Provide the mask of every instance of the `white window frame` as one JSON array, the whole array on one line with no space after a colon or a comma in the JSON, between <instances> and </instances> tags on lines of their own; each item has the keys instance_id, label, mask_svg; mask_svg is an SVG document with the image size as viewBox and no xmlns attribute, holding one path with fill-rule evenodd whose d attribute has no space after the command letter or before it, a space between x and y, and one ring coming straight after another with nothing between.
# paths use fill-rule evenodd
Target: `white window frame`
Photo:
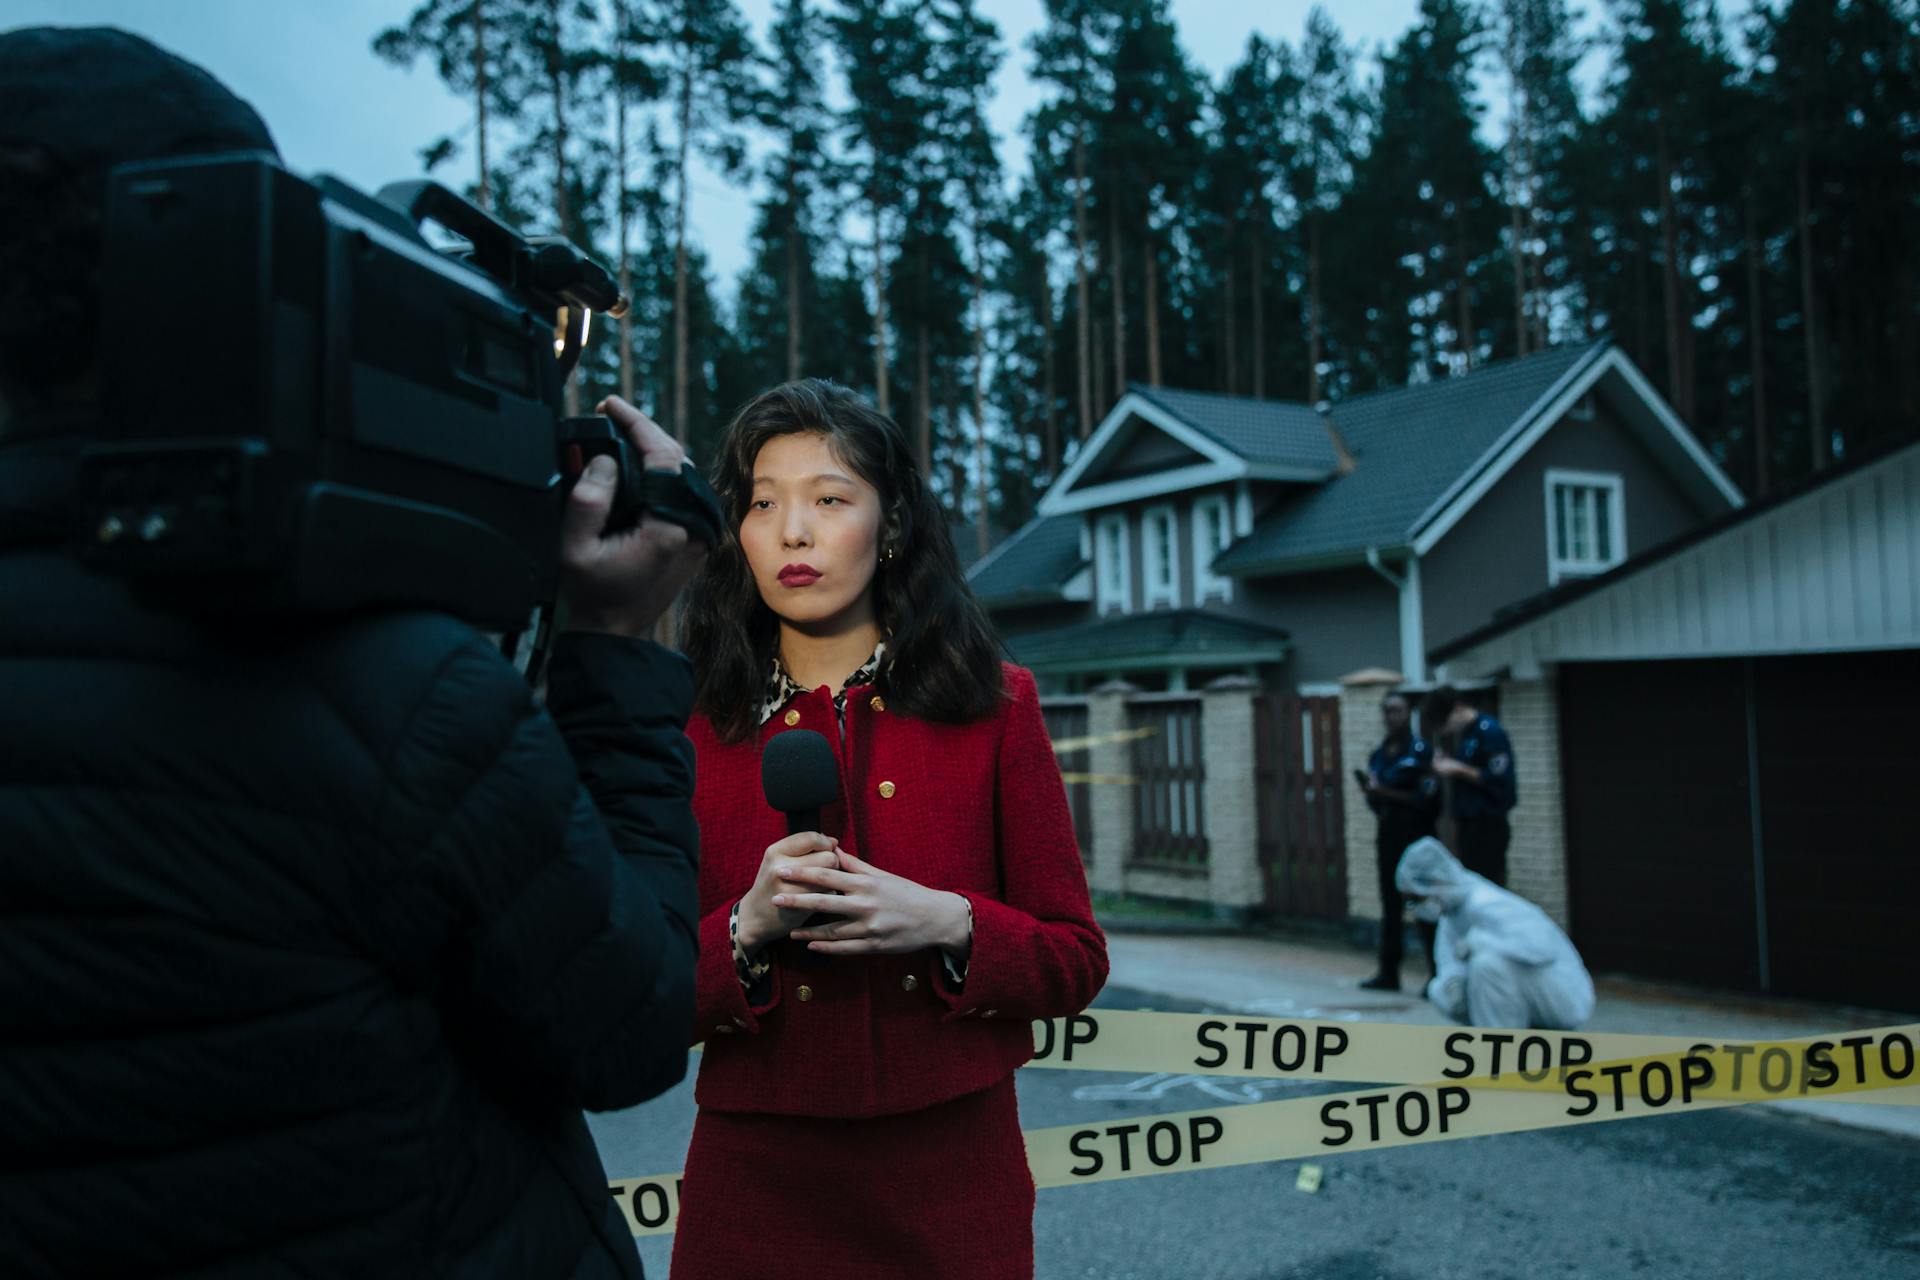
<instances>
[{"instance_id":1,"label":"white window frame","mask_svg":"<svg viewBox=\"0 0 1920 1280\"><path fill-rule=\"evenodd\" d=\"M1549 585L1556 585L1565 579L1592 576L1606 571L1627 559L1624 484L1621 474L1558 469L1548 469L1545 475L1545 539ZM1600 491L1604 496L1605 512L1593 512L1594 521L1589 532L1589 554L1561 556L1558 542L1557 493L1563 489ZM1597 534L1601 518L1607 522L1609 550L1605 557L1599 555Z\"/></svg>"},{"instance_id":2,"label":"white window frame","mask_svg":"<svg viewBox=\"0 0 1920 1280\"><path fill-rule=\"evenodd\" d=\"M1192 527L1191 546L1194 564L1195 604L1202 605L1214 597L1230 604L1233 598L1233 579L1213 573L1211 566L1216 556L1232 544L1234 534L1233 517L1228 498L1223 494L1212 494L1195 499L1189 511ZM1217 547L1213 545L1213 535L1216 529L1224 529L1227 542Z\"/></svg>"},{"instance_id":3,"label":"white window frame","mask_svg":"<svg viewBox=\"0 0 1920 1280\"><path fill-rule=\"evenodd\" d=\"M1111 612L1128 613L1132 610L1131 589L1130 532L1128 519L1124 514L1116 513L1100 517L1094 524L1096 611L1102 615ZM1117 549L1119 576L1117 583L1110 578L1107 551L1110 544Z\"/></svg>"},{"instance_id":4,"label":"white window frame","mask_svg":"<svg viewBox=\"0 0 1920 1280\"><path fill-rule=\"evenodd\" d=\"M1150 610L1157 607L1179 608L1182 579L1178 532L1179 524L1177 510L1170 504L1157 504L1144 509L1141 514L1143 558L1142 563L1143 607ZM1157 573L1161 564L1167 568L1167 578L1161 579Z\"/></svg>"}]
</instances>

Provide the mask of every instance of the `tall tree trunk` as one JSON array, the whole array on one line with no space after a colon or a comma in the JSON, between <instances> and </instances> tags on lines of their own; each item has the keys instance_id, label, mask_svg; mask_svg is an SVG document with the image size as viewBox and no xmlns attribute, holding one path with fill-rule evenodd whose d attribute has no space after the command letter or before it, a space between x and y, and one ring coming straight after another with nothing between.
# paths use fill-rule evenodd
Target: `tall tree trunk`
<instances>
[{"instance_id":1,"label":"tall tree trunk","mask_svg":"<svg viewBox=\"0 0 1920 1280\"><path fill-rule=\"evenodd\" d=\"M1817 323L1818 311L1810 220L1810 149L1807 142L1807 119L1804 106L1797 111L1798 147L1796 171L1796 226L1800 263L1802 322L1806 353L1812 467L1816 472L1830 463L1831 441L1825 422L1825 387Z\"/></svg>"},{"instance_id":2,"label":"tall tree trunk","mask_svg":"<svg viewBox=\"0 0 1920 1280\"><path fill-rule=\"evenodd\" d=\"M1084 441L1092 432L1092 356L1090 298L1087 264L1088 255L1085 190L1086 179L1084 135L1085 125L1084 119L1077 124L1074 140L1075 208L1075 267L1077 298L1077 351L1079 434Z\"/></svg>"},{"instance_id":3,"label":"tall tree trunk","mask_svg":"<svg viewBox=\"0 0 1920 1280\"><path fill-rule=\"evenodd\" d=\"M676 206L674 324L674 387L673 408L676 439L683 445L687 442L689 429L689 372L688 257L686 239L692 118L694 51L690 43L683 46L682 80L678 115L679 132Z\"/></svg>"},{"instance_id":4,"label":"tall tree trunk","mask_svg":"<svg viewBox=\"0 0 1920 1280\"><path fill-rule=\"evenodd\" d=\"M800 378L803 322L800 292L799 219L797 183L792 153L793 140L790 136L786 178L786 242L785 247L787 327L786 378L791 382Z\"/></svg>"},{"instance_id":5,"label":"tall tree trunk","mask_svg":"<svg viewBox=\"0 0 1920 1280\"><path fill-rule=\"evenodd\" d=\"M1528 352L1529 326L1528 305L1528 272L1520 206L1517 195L1510 203L1510 232L1512 239L1512 254L1515 282L1516 355L1524 357Z\"/></svg>"},{"instance_id":6,"label":"tall tree trunk","mask_svg":"<svg viewBox=\"0 0 1920 1280\"><path fill-rule=\"evenodd\" d=\"M1056 355L1052 291L1043 266L1040 276L1040 312L1043 340L1043 442L1046 470L1049 482L1058 475L1061 452L1057 418Z\"/></svg>"},{"instance_id":7,"label":"tall tree trunk","mask_svg":"<svg viewBox=\"0 0 1920 1280\"><path fill-rule=\"evenodd\" d=\"M1223 284L1224 296L1222 312L1222 348L1221 391L1232 395L1236 390L1238 375L1238 358L1236 340L1238 306L1235 274L1231 268L1231 250L1229 250Z\"/></svg>"},{"instance_id":8,"label":"tall tree trunk","mask_svg":"<svg viewBox=\"0 0 1920 1280\"><path fill-rule=\"evenodd\" d=\"M1097 388L1104 388L1107 384L1107 351L1105 325L1097 317L1093 323L1092 341L1094 366L1092 372L1092 385Z\"/></svg>"},{"instance_id":9,"label":"tall tree trunk","mask_svg":"<svg viewBox=\"0 0 1920 1280\"><path fill-rule=\"evenodd\" d=\"M618 290L623 299L631 299L631 258L629 244L629 209L630 193L628 165L626 85L617 79L615 87L616 111L616 176L617 198ZM622 397L631 403L634 399L634 371L632 357L632 316L630 307L618 320L619 365L619 381ZM616 75L624 76L628 14L625 0L615 4Z\"/></svg>"},{"instance_id":10,"label":"tall tree trunk","mask_svg":"<svg viewBox=\"0 0 1920 1280\"><path fill-rule=\"evenodd\" d=\"M931 441L931 396L932 392L930 338L929 327L924 316L924 301L921 315L916 326L915 379L914 397L915 415L915 447L922 474L930 475L932 464ZM953 498L957 509L960 495L956 492Z\"/></svg>"},{"instance_id":11,"label":"tall tree trunk","mask_svg":"<svg viewBox=\"0 0 1920 1280\"><path fill-rule=\"evenodd\" d=\"M1668 375L1668 393L1683 420L1691 424L1693 418L1687 407L1687 391L1681 329L1680 269L1671 187L1672 183L1664 124L1656 124L1656 168L1659 186L1659 214L1664 262L1663 273L1663 293Z\"/></svg>"},{"instance_id":12,"label":"tall tree trunk","mask_svg":"<svg viewBox=\"0 0 1920 1280\"><path fill-rule=\"evenodd\" d=\"M928 250L929 236L923 228L916 236L918 247L916 255L915 302L916 319L915 426L916 449L922 473L930 476L932 463L931 342L928 318L928 291L929 273ZM957 511L964 489L954 491L953 502Z\"/></svg>"},{"instance_id":13,"label":"tall tree trunk","mask_svg":"<svg viewBox=\"0 0 1920 1280\"><path fill-rule=\"evenodd\" d=\"M491 211L491 201L488 156L488 124L487 101L488 86L485 38L485 6L482 0L475 0L472 12L474 44L474 73L477 111L476 142L478 161L478 176L477 203L483 211Z\"/></svg>"},{"instance_id":14,"label":"tall tree trunk","mask_svg":"<svg viewBox=\"0 0 1920 1280\"><path fill-rule=\"evenodd\" d=\"M564 71L559 43L562 34L557 2L553 9L553 35L555 46L549 71L553 102L553 143L555 168L553 196L557 231L562 237L570 241L574 239L572 221L567 193L567 167L566 160L567 118ZM577 369L568 376L563 393L563 407L568 416L577 416L580 411L580 394Z\"/></svg>"},{"instance_id":15,"label":"tall tree trunk","mask_svg":"<svg viewBox=\"0 0 1920 1280\"><path fill-rule=\"evenodd\" d=\"M1108 201L1108 217L1109 247L1111 251L1110 275L1112 295L1113 389L1109 403L1116 402L1125 393L1126 375L1126 329L1124 305L1123 243L1118 217L1117 200Z\"/></svg>"},{"instance_id":16,"label":"tall tree trunk","mask_svg":"<svg viewBox=\"0 0 1920 1280\"><path fill-rule=\"evenodd\" d=\"M1142 244L1145 275L1144 303L1149 386L1160 387L1163 381L1159 305L1158 259L1157 247L1150 226Z\"/></svg>"},{"instance_id":17,"label":"tall tree trunk","mask_svg":"<svg viewBox=\"0 0 1920 1280\"><path fill-rule=\"evenodd\" d=\"M1257 221L1250 232L1250 271L1249 282L1251 309L1251 389L1254 399L1265 398L1266 343L1264 329L1264 265L1262 259L1262 243Z\"/></svg>"},{"instance_id":18,"label":"tall tree trunk","mask_svg":"<svg viewBox=\"0 0 1920 1280\"><path fill-rule=\"evenodd\" d=\"M1322 330L1321 269L1321 213L1316 209L1308 214L1309 259L1308 264L1308 354L1309 376L1308 403L1316 406L1321 400Z\"/></svg>"},{"instance_id":19,"label":"tall tree trunk","mask_svg":"<svg viewBox=\"0 0 1920 1280\"><path fill-rule=\"evenodd\" d=\"M1475 329L1472 307L1465 235L1465 212L1463 207L1456 203L1454 216L1455 244L1454 256L1456 273L1455 291L1458 305L1460 330L1457 343L1457 349L1466 371L1471 372L1474 366L1474 351Z\"/></svg>"},{"instance_id":20,"label":"tall tree trunk","mask_svg":"<svg viewBox=\"0 0 1920 1280\"><path fill-rule=\"evenodd\" d=\"M873 249L871 277L875 298L873 319L876 407L881 414L890 415L888 366L886 282L884 258L883 211L876 191L869 193L869 203L873 224Z\"/></svg>"},{"instance_id":21,"label":"tall tree trunk","mask_svg":"<svg viewBox=\"0 0 1920 1280\"><path fill-rule=\"evenodd\" d=\"M1754 189L1750 180L1743 192L1744 200L1747 279L1749 308L1748 324L1751 367L1755 469L1755 496L1765 495L1770 486L1770 445L1767 418L1765 374L1761 260L1762 248L1758 237Z\"/></svg>"},{"instance_id":22,"label":"tall tree trunk","mask_svg":"<svg viewBox=\"0 0 1920 1280\"><path fill-rule=\"evenodd\" d=\"M972 408L974 427L973 453L975 478L976 544L977 557L985 557L990 545L989 523L991 480L989 474L985 419L985 331L980 315L983 287L982 250L977 217L972 226L974 254L969 304L970 320L973 333L972 390Z\"/></svg>"},{"instance_id":23,"label":"tall tree trunk","mask_svg":"<svg viewBox=\"0 0 1920 1280\"><path fill-rule=\"evenodd\" d=\"M1650 309L1647 280L1648 250L1640 234L1636 234L1632 262L1635 308L1636 363L1644 370L1650 368L1650 352L1651 330L1649 315Z\"/></svg>"},{"instance_id":24,"label":"tall tree trunk","mask_svg":"<svg viewBox=\"0 0 1920 1280\"><path fill-rule=\"evenodd\" d=\"M948 508L955 518L964 519L966 498L970 487L967 474L967 452L960 446L964 439L964 433L960 425L959 411L956 401L956 382L950 377L943 385L943 417L949 439L953 444L947 460L950 478Z\"/></svg>"}]
</instances>

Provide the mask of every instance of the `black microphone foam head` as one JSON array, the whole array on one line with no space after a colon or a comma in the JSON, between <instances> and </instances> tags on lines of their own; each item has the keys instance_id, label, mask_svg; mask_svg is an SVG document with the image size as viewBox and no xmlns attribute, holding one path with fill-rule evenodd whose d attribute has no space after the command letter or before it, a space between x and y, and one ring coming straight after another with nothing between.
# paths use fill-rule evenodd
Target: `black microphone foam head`
<instances>
[{"instance_id":1,"label":"black microphone foam head","mask_svg":"<svg viewBox=\"0 0 1920 1280\"><path fill-rule=\"evenodd\" d=\"M820 810L840 799L837 763L831 746L821 733L804 729L793 729L776 734L764 745L762 757L762 779L765 798L772 809L787 813Z\"/></svg>"}]
</instances>

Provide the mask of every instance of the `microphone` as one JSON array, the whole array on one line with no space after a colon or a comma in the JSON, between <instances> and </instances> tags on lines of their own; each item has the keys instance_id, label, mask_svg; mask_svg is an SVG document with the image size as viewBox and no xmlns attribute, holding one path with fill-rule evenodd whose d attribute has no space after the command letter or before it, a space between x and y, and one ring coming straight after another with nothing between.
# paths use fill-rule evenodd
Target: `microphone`
<instances>
[{"instance_id":1,"label":"microphone","mask_svg":"<svg viewBox=\"0 0 1920 1280\"><path fill-rule=\"evenodd\" d=\"M789 834L820 830L821 810L840 798L837 760L825 736L812 730L794 729L777 734L766 743L762 755L762 788L769 806L786 814Z\"/></svg>"},{"instance_id":2,"label":"microphone","mask_svg":"<svg viewBox=\"0 0 1920 1280\"><path fill-rule=\"evenodd\" d=\"M814 730L794 729L776 734L764 746L762 756L762 789L769 806L786 815L788 834L821 830L821 809L840 799L837 761L828 740ZM823 912L816 912L803 923L812 926L837 918Z\"/></svg>"}]
</instances>

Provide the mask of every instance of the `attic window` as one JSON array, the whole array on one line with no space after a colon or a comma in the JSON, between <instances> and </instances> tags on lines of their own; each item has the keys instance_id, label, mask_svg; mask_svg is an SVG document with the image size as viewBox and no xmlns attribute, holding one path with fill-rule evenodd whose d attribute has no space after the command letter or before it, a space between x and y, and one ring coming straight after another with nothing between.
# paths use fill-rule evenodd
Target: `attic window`
<instances>
[{"instance_id":1,"label":"attic window","mask_svg":"<svg viewBox=\"0 0 1920 1280\"><path fill-rule=\"evenodd\" d=\"M1177 547L1177 520L1173 507L1166 505L1147 508L1142 517L1144 603L1149 609L1159 605L1178 607L1180 585L1179 558Z\"/></svg>"},{"instance_id":2,"label":"attic window","mask_svg":"<svg viewBox=\"0 0 1920 1280\"><path fill-rule=\"evenodd\" d=\"M1192 508L1192 532L1196 604L1203 604L1212 597L1231 602L1233 590L1232 579L1213 573L1212 566L1216 557L1226 550L1232 539L1231 517L1228 500L1224 494L1214 494L1197 499Z\"/></svg>"},{"instance_id":3,"label":"attic window","mask_svg":"<svg viewBox=\"0 0 1920 1280\"><path fill-rule=\"evenodd\" d=\"M1125 515L1116 514L1102 517L1095 526L1096 573L1096 609L1101 615L1111 611L1130 612L1131 604L1128 525Z\"/></svg>"},{"instance_id":4,"label":"attic window","mask_svg":"<svg viewBox=\"0 0 1920 1280\"><path fill-rule=\"evenodd\" d=\"M1626 544L1623 479L1617 474L1551 470L1546 474L1548 575L1550 586L1570 577L1588 576L1606 571L1626 558Z\"/></svg>"}]
</instances>

